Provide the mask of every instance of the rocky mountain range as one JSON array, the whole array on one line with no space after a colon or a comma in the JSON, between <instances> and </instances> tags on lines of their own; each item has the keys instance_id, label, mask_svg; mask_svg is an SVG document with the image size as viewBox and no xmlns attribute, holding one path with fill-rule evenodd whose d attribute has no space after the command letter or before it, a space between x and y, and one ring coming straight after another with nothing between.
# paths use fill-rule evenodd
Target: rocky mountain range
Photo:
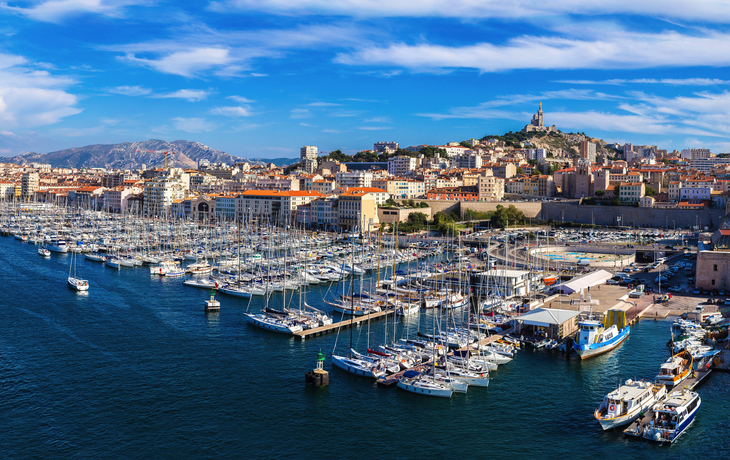
<instances>
[{"instance_id":1,"label":"rocky mountain range","mask_svg":"<svg viewBox=\"0 0 730 460\"><path fill-rule=\"evenodd\" d=\"M140 142L128 142L116 144L101 144L61 150L44 154L31 152L2 160L16 164L43 163L56 167L126 169L139 169L144 163L148 168L155 167L162 167L164 163L164 152L170 152L167 159L168 166L197 169L198 160L204 159L214 163L224 163L231 164L242 161L257 164L265 161L249 161L212 148L198 142L181 140L170 142L153 139Z\"/></svg>"}]
</instances>

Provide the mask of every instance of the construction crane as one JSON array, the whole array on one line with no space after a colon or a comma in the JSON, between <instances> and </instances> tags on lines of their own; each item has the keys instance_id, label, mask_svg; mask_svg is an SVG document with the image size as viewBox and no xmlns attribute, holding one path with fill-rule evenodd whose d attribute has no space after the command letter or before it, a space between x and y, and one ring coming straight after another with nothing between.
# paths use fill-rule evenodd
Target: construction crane
<instances>
[{"instance_id":1,"label":"construction crane","mask_svg":"<svg viewBox=\"0 0 730 460\"><path fill-rule=\"evenodd\" d=\"M170 154L174 154L177 152L171 151L164 151L148 150L142 150L136 149L135 152L159 153L164 153L164 169L167 169L167 155Z\"/></svg>"}]
</instances>

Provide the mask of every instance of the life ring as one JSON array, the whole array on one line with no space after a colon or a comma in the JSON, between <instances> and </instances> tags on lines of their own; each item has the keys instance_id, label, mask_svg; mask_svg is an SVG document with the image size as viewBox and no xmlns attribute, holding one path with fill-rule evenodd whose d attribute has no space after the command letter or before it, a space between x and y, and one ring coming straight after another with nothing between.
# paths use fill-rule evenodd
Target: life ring
<instances>
[{"instance_id":1,"label":"life ring","mask_svg":"<svg viewBox=\"0 0 730 460\"><path fill-rule=\"evenodd\" d=\"M614 412L615 410L615 405L612 404L609 406L609 410L610 412Z\"/></svg>"}]
</instances>

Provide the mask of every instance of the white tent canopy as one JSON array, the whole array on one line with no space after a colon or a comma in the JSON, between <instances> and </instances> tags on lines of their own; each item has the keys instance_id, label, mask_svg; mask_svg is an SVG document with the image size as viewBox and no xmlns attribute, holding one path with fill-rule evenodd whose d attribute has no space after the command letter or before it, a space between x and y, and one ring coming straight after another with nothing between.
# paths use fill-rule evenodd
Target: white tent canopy
<instances>
[{"instance_id":1,"label":"white tent canopy","mask_svg":"<svg viewBox=\"0 0 730 460\"><path fill-rule=\"evenodd\" d=\"M614 275L604 270L599 270L570 280L555 286L555 289L562 294L570 294L577 292L590 286L594 286L602 284L614 276Z\"/></svg>"}]
</instances>

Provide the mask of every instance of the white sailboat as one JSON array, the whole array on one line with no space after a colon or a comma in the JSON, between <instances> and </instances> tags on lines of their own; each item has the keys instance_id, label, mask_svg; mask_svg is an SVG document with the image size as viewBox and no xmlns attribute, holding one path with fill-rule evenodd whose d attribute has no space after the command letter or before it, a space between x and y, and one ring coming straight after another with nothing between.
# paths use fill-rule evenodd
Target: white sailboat
<instances>
[{"instance_id":1,"label":"white sailboat","mask_svg":"<svg viewBox=\"0 0 730 460\"><path fill-rule=\"evenodd\" d=\"M72 255L69 270L68 285L73 289L77 291L86 291L89 289L89 285L88 281L78 278L76 272L76 253L72 251Z\"/></svg>"}]
</instances>

